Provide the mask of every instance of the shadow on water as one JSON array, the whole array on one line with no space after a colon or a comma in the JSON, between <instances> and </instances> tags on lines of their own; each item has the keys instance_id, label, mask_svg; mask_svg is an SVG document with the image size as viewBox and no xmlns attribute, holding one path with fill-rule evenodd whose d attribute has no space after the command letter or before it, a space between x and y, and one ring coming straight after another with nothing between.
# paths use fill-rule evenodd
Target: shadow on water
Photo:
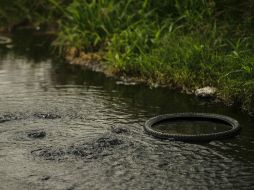
<instances>
[{"instance_id":1,"label":"shadow on water","mask_svg":"<svg viewBox=\"0 0 254 190\"><path fill-rule=\"evenodd\" d=\"M193 135L203 134L207 134L211 133L222 132L230 129L232 127L229 125L219 122L205 121L199 120L194 121L184 120L176 121L166 122L162 122L152 127L157 130L165 133L176 134L190 135L195 134Z\"/></svg>"},{"instance_id":2,"label":"shadow on water","mask_svg":"<svg viewBox=\"0 0 254 190\"><path fill-rule=\"evenodd\" d=\"M7 56L7 52L13 54L13 56L18 57L25 56L27 60L33 62L33 64L35 64L39 62L47 60L51 57L52 57L52 49L50 45L53 39L53 35L47 35L41 31L31 30L33 29L19 30L18 29L11 32L13 33L6 35L12 39L12 43L8 44L1 44L0 53L0 55L2 59L6 56Z\"/></svg>"},{"instance_id":3,"label":"shadow on water","mask_svg":"<svg viewBox=\"0 0 254 190\"><path fill-rule=\"evenodd\" d=\"M182 94L166 88L156 88L152 89L145 85L127 86L117 84L117 80L105 77L102 73L96 73L79 66L71 65L57 58L50 50L49 44L52 38L29 30L14 31L11 37L13 41L9 49L1 44L0 51L0 161L0 180L3 189L129 189L180 189L184 188L203 189L210 188L237 189L242 188L249 189L253 188L254 164L254 120L234 107L227 107L219 103L201 101L192 95ZM143 132L144 122L149 118L156 115L175 112L209 112L227 115L237 119L242 127L241 134L235 138L202 144L192 144L157 140ZM181 122L181 130L178 122L171 126L171 131L179 133L207 132L224 129L229 126L203 122L192 123L190 128L190 123ZM169 130L165 123L157 128L162 131Z\"/></svg>"}]
</instances>

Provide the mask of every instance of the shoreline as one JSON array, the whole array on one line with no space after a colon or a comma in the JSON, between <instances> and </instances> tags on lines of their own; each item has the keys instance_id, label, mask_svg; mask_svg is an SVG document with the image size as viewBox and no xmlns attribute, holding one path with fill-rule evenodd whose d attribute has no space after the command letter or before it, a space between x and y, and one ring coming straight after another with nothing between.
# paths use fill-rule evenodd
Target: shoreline
<instances>
[{"instance_id":1,"label":"shoreline","mask_svg":"<svg viewBox=\"0 0 254 190\"><path fill-rule=\"evenodd\" d=\"M28 1L20 1L19 6L8 12L10 5L4 3L0 9L6 13L1 21L0 29L14 30L20 27L32 27L38 33L49 32L54 34L52 47L58 50L58 54L72 64L84 65L92 70L104 73L108 76L119 78L125 83L130 85L141 82L155 88L159 86L165 87L189 94L213 95L216 87L216 99L227 105L233 104L250 114L254 115L254 63L253 8L254 4L248 3L223 2L213 1L206 2L182 1L165 1L161 2L149 1L140 2L136 1L98 1L86 2L75 0L70 2L46 1L39 0L34 8ZM19 8L25 6L25 11ZM36 15L36 10L41 11ZM24 14L18 14L20 10Z\"/></svg>"},{"instance_id":2,"label":"shoreline","mask_svg":"<svg viewBox=\"0 0 254 190\"><path fill-rule=\"evenodd\" d=\"M201 90L210 86L205 86L202 88L193 89L177 86L178 87L171 85L173 84L164 84L154 83L156 84L149 83L149 81L143 78L139 78L125 75L123 75L112 68L105 63L103 63L103 61L102 56L98 56L98 54L96 53L90 53L80 52L79 55L75 54L73 50L65 54L64 58L67 62L69 64L74 65L78 65L87 69L91 70L95 72L103 73L106 77L109 77L117 80L116 83L120 85L132 86L141 84L144 85L148 86L151 88L157 88L159 87L177 91L177 92L195 96L201 100L209 102L220 103L228 107L232 106L236 106L236 102L228 97L223 96L219 95L221 94L219 89L215 87L210 87L216 89L214 93L210 95L208 94L207 96L197 95L197 90ZM254 117L254 113L253 113L247 109L240 107L240 111L247 113L250 117Z\"/></svg>"},{"instance_id":3,"label":"shoreline","mask_svg":"<svg viewBox=\"0 0 254 190\"><path fill-rule=\"evenodd\" d=\"M190 88L183 86L176 85L169 83L159 83L162 81L156 82L152 82L148 80L150 79L140 77L136 77L121 73L121 71L117 70L111 65L106 63L106 61L104 58L105 52L92 52L87 53L82 51L80 51L75 48L70 48L61 55L67 62L68 64L79 65L93 71L103 73L107 77L116 79L118 84L127 85L134 85L141 84L149 86L151 88L155 88L159 87L166 88L177 91L177 92L196 96L202 100L211 101L217 103L222 103L226 106L235 106L233 105L239 106L240 110L246 113L251 117L254 117L254 111L250 110L243 106L243 103L235 101L230 96L225 96L218 87L214 86L203 86L200 88ZM216 88L216 92L211 95L206 96L202 98L202 95L200 98L195 92L200 89L206 88L207 87ZM32 29L36 33L42 33L45 35L53 35L47 31L41 30L37 31L34 27L30 26L30 27L26 26L25 29ZM13 32L6 30L1 34L7 34ZM20 27L21 29L24 27Z\"/></svg>"}]
</instances>

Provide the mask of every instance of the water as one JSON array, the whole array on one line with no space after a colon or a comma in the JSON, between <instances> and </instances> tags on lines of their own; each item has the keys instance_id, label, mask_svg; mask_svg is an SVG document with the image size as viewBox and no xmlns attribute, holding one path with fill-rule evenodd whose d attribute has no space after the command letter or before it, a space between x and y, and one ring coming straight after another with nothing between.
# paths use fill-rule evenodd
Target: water
<instances>
[{"instance_id":1,"label":"water","mask_svg":"<svg viewBox=\"0 0 254 190\"><path fill-rule=\"evenodd\" d=\"M202 134L204 134L215 133L229 130L232 127L222 122L207 121L201 120L192 120L194 121L186 120L175 120L177 121L172 121L162 122L153 126L152 128L156 129L158 131L166 133L183 135Z\"/></svg>"},{"instance_id":2,"label":"water","mask_svg":"<svg viewBox=\"0 0 254 190\"><path fill-rule=\"evenodd\" d=\"M50 54L49 44L50 38L37 33L33 35L30 31L16 31L12 36L13 42L11 46L0 45L0 175L1 189L122 189L252 189L254 184L254 120L235 108L226 107L221 104L202 102L191 96L160 88L154 89L141 85L131 86L117 85L117 81L106 77L102 74L83 69L77 66L67 64ZM231 116L239 121L242 127L241 134L235 138L201 144L193 144L178 142L162 141L145 134L143 128L144 123L148 118L160 114L189 111L196 112L209 112Z\"/></svg>"}]
</instances>

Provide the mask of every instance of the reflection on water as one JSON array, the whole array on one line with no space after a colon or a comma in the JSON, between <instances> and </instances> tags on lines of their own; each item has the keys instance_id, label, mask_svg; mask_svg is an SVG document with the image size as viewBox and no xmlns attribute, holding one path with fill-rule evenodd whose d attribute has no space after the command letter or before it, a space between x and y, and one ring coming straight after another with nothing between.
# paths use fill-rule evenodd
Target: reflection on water
<instances>
[{"instance_id":1,"label":"reflection on water","mask_svg":"<svg viewBox=\"0 0 254 190\"><path fill-rule=\"evenodd\" d=\"M232 127L229 125L225 124L221 122L208 121L200 120L176 120L174 121L162 122L158 124L153 126L154 129L159 131L171 134L184 134L189 135L193 134L195 135L200 134L204 134L215 133L225 131L230 129Z\"/></svg>"},{"instance_id":2,"label":"reflection on water","mask_svg":"<svg viewBox=\"0 0 254 190\"><path fill-rule=\"evenodd\" d=\"M28 31L17 31L11 36L13 40L12 48L0 45L0 170L1 189L242 189L251 189L254 184L253 180L254 172L254 121L245 114L234 108L229 108L219 104L213 104L199 101L194 97L159 88L155 89L140 85L136 86L129 86L117 85L115 80L106 77L102 74L83 69L78 66L68 65L51 54L48 47L50 38L42 35L33 35ZM242 127L241 133L238 137L222 141L214 141L207 144L192 144L177 142L160 141L144 133L143 128L144 122L149 118L156 115L175 112L211 112L230 116L238 120ZM192 132L206 130L219 130L227 126L202 122L197 124L191 124ZM181 126L188 132L190 123L182 122ZM178 126L173 128L178 132Z\"/></svg>"}]
</instances>

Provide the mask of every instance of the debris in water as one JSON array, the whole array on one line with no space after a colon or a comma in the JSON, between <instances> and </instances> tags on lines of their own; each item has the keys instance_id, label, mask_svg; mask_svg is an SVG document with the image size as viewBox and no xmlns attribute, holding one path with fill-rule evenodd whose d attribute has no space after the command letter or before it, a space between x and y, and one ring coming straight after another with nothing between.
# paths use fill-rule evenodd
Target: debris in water
<instances>
[{"instance_id":1,"label":"debris in water","mask_svg":"<svg viewBox=\"0 0 254 190\"><path fill-rule=\"evenodd\" d=\"M195 91L195 95L201 98L213 98L215 95L217 89L213 87L208 86L203 88L198 89Z\"/></svg>"},{"instance_id":2,"label":"debris in water","mask_svg":"<svg viewBox=\"0 0 254 190\"><path fill-rule=\"evenodd\" d=\"M0 44L8 44L12 43L12 39L9 38L4 36L0 36Z\"/></svg>"}]
</instances>

